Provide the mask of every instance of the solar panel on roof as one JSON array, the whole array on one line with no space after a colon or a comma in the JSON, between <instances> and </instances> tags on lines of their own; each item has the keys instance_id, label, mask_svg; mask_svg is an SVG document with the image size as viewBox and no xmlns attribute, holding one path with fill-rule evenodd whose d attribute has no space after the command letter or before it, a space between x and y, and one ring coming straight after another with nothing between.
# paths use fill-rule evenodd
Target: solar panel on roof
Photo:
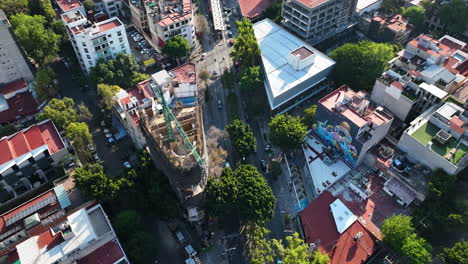
<instances>
[{"instance_id":1,"label":"solar panel on roof","mask_svg":"<svg viewBox=\"0 0 468 264\"><path fill-rule=\"evenodd\" d=\"M61 207L64 208L66 208L71 205L71 202L62 184L59 185L54 188L54 190L55 192Z\"/></svg>"},{"instance_id":2,"label":"solar panel on roof","mask_svg":"<svg viewBox=\"0 0 468 264\"><path fill-rule=\"evenodd\" d=\"M10 217L6 220L6 226L8 226L17 222L32 214L45 207L57 200L56 199L55 196L52 195L22 210Z\"/></svg>"}]
</instances>

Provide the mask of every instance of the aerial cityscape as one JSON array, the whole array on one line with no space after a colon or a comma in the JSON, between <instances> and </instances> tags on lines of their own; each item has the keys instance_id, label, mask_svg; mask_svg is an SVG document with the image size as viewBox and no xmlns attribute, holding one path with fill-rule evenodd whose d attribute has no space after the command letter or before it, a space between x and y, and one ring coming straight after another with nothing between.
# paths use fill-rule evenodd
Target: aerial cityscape
<instances>
[{"instance_id":1,"label":"aerial cityscape","mask_svg":"<svg viewBox=\"0 0 468 264\"><path fill-rule=\"evenodd\" d=\"M468 2L463 0L0 0L0 264L429 264L468 264L468 35Z\"/></svg>"}]
</instances>

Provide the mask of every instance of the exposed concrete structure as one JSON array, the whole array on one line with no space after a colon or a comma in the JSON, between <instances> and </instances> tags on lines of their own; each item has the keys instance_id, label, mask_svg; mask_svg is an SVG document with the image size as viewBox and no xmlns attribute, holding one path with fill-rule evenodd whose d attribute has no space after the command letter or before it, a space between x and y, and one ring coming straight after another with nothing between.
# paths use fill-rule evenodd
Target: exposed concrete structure
<instances>
[{"instance_id":1,"label":"exposed concrete structure","mask_svg":"<svg viewBox=\"0 0 468 264\"><path fill-rule=\"evenodd\" d=\"M17 42L16 42L13 30L4 12L0 8L0 85L8 83L20 79L22 79L29 83L34 79L34 77L30 69L27 61L23 55Z\"/></svg>"}]
</instances>

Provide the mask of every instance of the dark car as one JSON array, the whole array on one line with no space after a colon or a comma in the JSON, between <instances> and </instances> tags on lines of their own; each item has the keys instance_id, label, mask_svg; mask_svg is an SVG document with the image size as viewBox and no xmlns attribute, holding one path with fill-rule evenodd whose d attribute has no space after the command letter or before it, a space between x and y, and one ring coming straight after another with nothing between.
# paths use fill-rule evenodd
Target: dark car
<instances>
[{"instance_id":1,"label":"dark car","mask_svg":"<svg viewBox=\"0 0 468 264\"><path fill-rule=\"evenodd\" d=\"M261 167L263 171L266 171L267 169L267 162L265 160L261 160Z\"/></svg>"}]
</instances>

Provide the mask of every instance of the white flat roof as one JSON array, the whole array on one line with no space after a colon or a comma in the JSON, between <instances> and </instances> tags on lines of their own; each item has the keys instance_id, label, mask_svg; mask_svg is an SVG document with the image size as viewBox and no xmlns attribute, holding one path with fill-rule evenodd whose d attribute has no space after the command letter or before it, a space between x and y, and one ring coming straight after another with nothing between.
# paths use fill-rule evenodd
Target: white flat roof
<instances>
[{"instance_id":1,"label":"white flat roof","mask_svg":"<svg viewBox=\"0 0 468 264\"><path fill-rule=\"evenodd\" d=\"M328 165L322 160L324 155L322 150L325 146L318 141L314 136L308 135L306 138L305 144L303 146L303 150L305 157L315 189L316 193L321 193L326 190L345 175L352 169L341 160L342 159L337 159L333 164Z\"/></svg>"},{"instance_id":2,"label":"white flat roof","mask_svg":"<svg viewBox=\"0 0 468 264\"><path fill-rule=\"evenodd\" d=\"M343 203L340 199L336 199L330 206L331 211L334 218L337 229L337 230L340 234L344 232L348 228L357 220L357 218Z\"/></svg>"},{"instance_id":3,"label":"white flat roof","mask_svg":"<svg viewBox=\"0 0 468 264\"><path fill-rule=\"evenodd\" d=\"M271 90L267 93L270 102L270 106L273 106L273 98L277 97L317 74L333 66L335 62L324 54L293 35L276 24L269 19L265 19L254 24L253 28L261 53L262 60L266 77ZM303 46L312 51L315 55L315 59L313 64L300 70L295 70L288 62L288 57L291 52Z\"/></svg>"},{"instance_id":4,"label":"white flat roof","mask_svg":"<svg viewBox=\"0 0 468 264\"><path fill-rule=\"evenodd\" d=\"M359 12L364 9L368 7L377 3L378 2L382 2L382 0L358 0L356 7L357 12Z\"/></svg>"},{"instance_id":5,"label":"white flat roof","mask_svg":"<svg viewBox=\"0 0 468 264\"><path fill-rule=\"evenodd\" d=\"M426 91L439 98L439 99L443 99L448 93L443 90L439 88L434 85L423 82L423 83L420 84L420 88L421 88Z\"/></svg>"},{"instance_id":6,"label":"white flat roof","mask_svg":"<svg viewBox=\"0 0 468 264\"><path fill-rule=\"evenodd\" d=\"M211 5L212 13L214 28L216 30L224 30L224 28L223 15L222 17L223 12L221 8L220 0L210 0Z\"/></svg>"}]
</instances>

